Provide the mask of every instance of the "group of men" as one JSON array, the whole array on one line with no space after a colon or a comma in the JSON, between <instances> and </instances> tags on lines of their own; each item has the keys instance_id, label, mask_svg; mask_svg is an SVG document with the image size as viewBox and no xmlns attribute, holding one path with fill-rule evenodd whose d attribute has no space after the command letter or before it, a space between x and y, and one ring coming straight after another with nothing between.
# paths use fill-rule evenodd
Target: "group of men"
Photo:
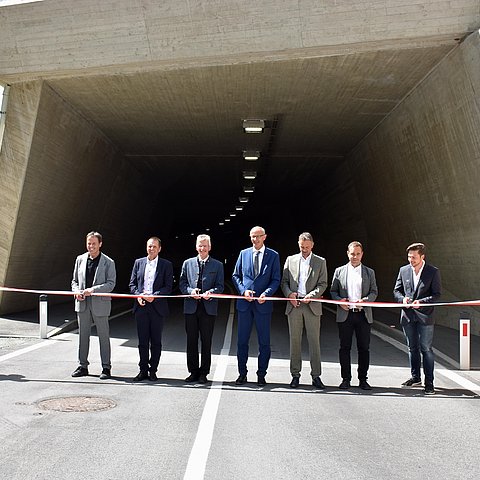
<instances>
[{"instance_id":1,"label":"group of men","mask_svg":"<svg viewBox=\"0 0 480 480\"><path fill-rule=\"evenodd\" d=\"M304 328L308 341L312 384L317 390L326 388L321 379L320 331L322 308L321 298L328 286L327 268L325 259L313 253L314 242L311 233L301 233L298 240L299 253L288 257L281 272L279 253L265 246L266 234L264 228L257 226L250 230L251 247L241 250L231 278L240 298L236 302L238 327L237 340L238 386L247 383L250 335L255 324L259 349L256 375L258 386L266 385L266 377L271 354L270 327L273 304L268 298L274 296L279 288L288 300L285 311L289 325L291 389L299 386L302 367L302 337ZM422 356L425 381L424 392L428 395L434 394L434 356L432 346L434 325L432 304L442 295L439 269L425 262L425 244L415 243L406 247L408 264L400 268L394 289L394 298L403 305L400 320L409 350L411 377L401 385L408 387L422 385L421 372ZM375 301L378 291L374 271L362 263L363 245L354 240L347 247L348 262L335 270L330 291L331 298L338 301L336 315L340 343L339 356L342 380L338 388L351 389L351 348L354 333L357 346L359 387L364 390L372 390L368 381L370 333L373 320L372 307L361 303ZM211 345L219 298L211 297L224 291L224 265L210 256L211 242L209 235L198 235L196 242L197 255L183 262L179 284L180 291L184 296L184 311L187 340L187 367L190 375L184 381L207 383L211 364ZM161 353L163 324L168 312L167 300L161 297L173 293L173 267L171 262L159 257L161 242L157 236L147 240L147 256L135 261L129 285L131 293L136 296L133 310L137 325L139 357L139 372L134 381L155 380ZM77 257L72 282L79 325L79 366L71 375L75 377L88 375L88 353L91 322L96 324L99 338L102 367L101 379L111 378L110 348L108 328L108 316L110 312L110 296L91 296L93 292L111 293L115 285L115 265L112 259L100 252L103 237L97 232L90 232L86 237L87 252ZM200 362L198 348L199 338L201 343Z\"/></svg>"}]
</instances>

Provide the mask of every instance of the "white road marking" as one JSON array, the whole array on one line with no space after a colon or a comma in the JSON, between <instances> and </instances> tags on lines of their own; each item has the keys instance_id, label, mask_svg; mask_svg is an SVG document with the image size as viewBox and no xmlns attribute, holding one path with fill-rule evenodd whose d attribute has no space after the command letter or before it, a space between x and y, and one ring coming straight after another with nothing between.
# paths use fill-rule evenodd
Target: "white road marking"
<instances>
[{"instance_id":1,"label":"white road marking","mask_svg":"<svg viewBox=\"0 0 480 480\"><path fill-rule=\"evenodd\" d=\"M184 480L203 480L213 435L214 428L227 367L230 359L229 354L231 343L233 326L234 310L234 301L232 300L222 349L216 365L214 376L199 425L196 437L189 458L184 478Z\"/></svg>"},{"instance_id":2,"label":"white road marking","mask_svg":"<svg viewBox=\"0 0 480 480\"><path fill-rule=\"evenodd\" d=\"M46 346L50 344L51 346L51 341L47 340L45 340L41 342L21 349L4 355L0 357L0 362L2 362L10 359L38 349Z\"/></svg>"}]
</instances>

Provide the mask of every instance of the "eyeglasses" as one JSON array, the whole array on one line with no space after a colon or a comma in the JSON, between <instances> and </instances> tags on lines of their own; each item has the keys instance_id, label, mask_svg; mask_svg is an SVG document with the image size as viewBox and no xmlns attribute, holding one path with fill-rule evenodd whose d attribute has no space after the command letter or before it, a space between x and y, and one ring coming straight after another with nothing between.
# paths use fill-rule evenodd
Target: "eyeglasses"
<instances>
[{"instance_id":1,"label":"eyeglasses","mask_svg":"<svg viewBox=\"0 0 480 480\"><path fill-rule=\"evenodd\" d=\"M251 235L250 237L251 239L255 239L260 238L266 235L267 234L263 234L259 235Z\"/></svg>"}]
</instances>

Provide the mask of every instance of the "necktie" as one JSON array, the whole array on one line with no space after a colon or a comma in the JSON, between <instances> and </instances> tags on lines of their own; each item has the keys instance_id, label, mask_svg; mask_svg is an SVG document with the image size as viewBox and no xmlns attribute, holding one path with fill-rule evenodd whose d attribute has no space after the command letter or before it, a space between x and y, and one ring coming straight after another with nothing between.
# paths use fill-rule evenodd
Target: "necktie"
<instances>
[{"instance_id":1,"label":"necktie","mask_svg":"<svg viewBox=\"0 0 480 480\"><path fill-rule=\"evenodd\" d=\"M197 283L197 287L202 293L202 281L204 266L205 262L201 261L199 263L199 273Z\"/></svg>"},{"instance_id":2,"label":"necktie","mask_svg":"<svg viewBox=\"0 0 480 480\"><path fill-rule=\"evenodd\" d=\"M255 253L254 260L254 271L255 277L257 277L259 273L259 257L260 251L256 251Z\"/></svg>"}]
</instances>

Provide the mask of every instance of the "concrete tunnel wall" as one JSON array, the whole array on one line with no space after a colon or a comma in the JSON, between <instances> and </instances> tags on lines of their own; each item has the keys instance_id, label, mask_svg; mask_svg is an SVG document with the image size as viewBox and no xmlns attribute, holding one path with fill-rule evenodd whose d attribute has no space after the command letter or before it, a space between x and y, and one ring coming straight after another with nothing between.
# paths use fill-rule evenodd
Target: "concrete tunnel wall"
<instances>
[{"instance_id":1,"label":"concrete tunnel wall","mask_svg":"<svg viewBox=\"0 0 480 480\"><path fill-rule=\"evenodd\" d=\"M327 258L330 276L335 267L345 262L345 247L350 240L358 239L366 245L365 263L376 269L381 299L389 300L399 266L405 263L405 246L414 241L424 241L429 248L427 259L441 269L446 301L479 298L478 261L473 257L479 232L478 193L480 140L479 135L480 105L479 38L476 32L456 49L366 138L324 179L319 179L322 188L310 190L302 200L313 209L300 216L295 202L285 202L267 224L270 245L279 250L283 258L296 250L295 240L300 230L310 230L316 236L316 251ZM75 255L84 251L84 234L94 227L105 235L104 252L115 258L122 283L117 290L122 291L134 258L143 254L145 237L151 234L153 213L162 219L160 235L167 234L171 213L167 207L161 212L150 212L145 198L161 195L146 166L127 162L108 139L45 84L34 82L12 86L1 164L7 175L1 177L3 235L0 246L0 279L4 285L28 288L65 289L69 284ZM0 297L0 312L5 313L36 307L37 298L3 293ZM455 327L459 314L458 309L437 309L440 323ZM248 245L248 229L245 223L226 240L236 249L231 239L240 236L242 246ZM469 309L473 319L472 332L479 334L478 309ZM257 223L252 217L250 224L263 223L269 217L263 212ZM294 223L283 220L289 216L296 218ZM194 253L191 247L184 257ZM142 205L141 217L137 205Z\"/></svg>"}]
</instances>

